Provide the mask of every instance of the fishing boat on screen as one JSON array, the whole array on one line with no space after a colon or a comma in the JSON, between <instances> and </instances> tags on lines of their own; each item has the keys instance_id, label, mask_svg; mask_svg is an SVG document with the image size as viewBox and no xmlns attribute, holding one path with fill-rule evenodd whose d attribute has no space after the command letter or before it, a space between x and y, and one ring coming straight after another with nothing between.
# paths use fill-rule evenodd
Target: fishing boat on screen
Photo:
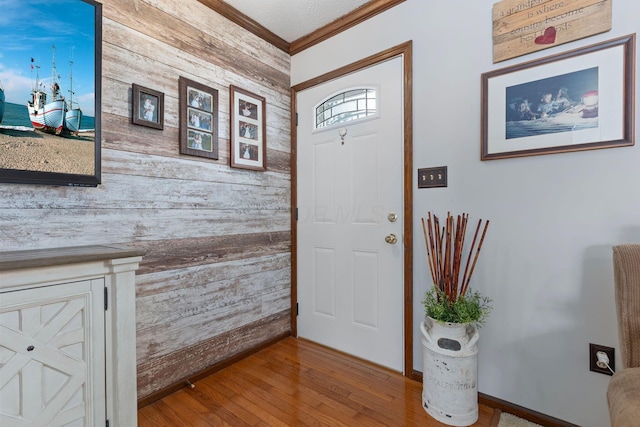
<instances>
[{"instance_id":1,"label":"fishing boat on screen","mask_svg":"<svg viewBox=\"0 0 640 427\"><path fill-rule=\"evenodd\" d=\"M0 123L2 123L3 115L4 117L5 103L5 95L3 87L1 81L0 84Z\"/></svg>"},{"instance_id":2,"label":"fishing boat on screen","mask_svg":"<svg viewBox=\"0 0 640 427\"><path fill-rule=\"evenodd\" d=\"M35 129L44 132L59 135L73 133L77 133L80 128L82 113L79 107L76 108L73 102L73 92L71 88L69 92L71 95L69 101L66 100L61 91L59 80L60 76L56 73L55 58L55 46L52 47L52 73L50 87L50 94L45 90L44 83L39 80L39 65L35 65L36 71L36 81L31 93L31 99L27 104L30 120Z\"/></svg>"},{"instance_id":3,"label":"fishing boat on screen","mask_svg":"<svg viewBox=\"0 0 640 427\"><path fill-rule=\"evenodd\" d=\"M70 61L70 71L69 78L70 82L69 91L69 97L67 106L67 110L65 114L65 121L64 126L72 133L78 133L81 124L82 116L82 112L78 104L73 102L73 95L75 94L73 91L73 86L72 69L73 61Z\"/></svg>"}]
</instances>

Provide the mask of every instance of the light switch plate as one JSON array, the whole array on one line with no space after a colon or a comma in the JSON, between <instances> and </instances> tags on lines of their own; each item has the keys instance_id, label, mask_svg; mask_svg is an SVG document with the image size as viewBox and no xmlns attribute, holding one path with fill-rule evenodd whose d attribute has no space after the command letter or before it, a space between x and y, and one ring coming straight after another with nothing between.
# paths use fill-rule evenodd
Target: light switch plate
<instances>
[{"instance_id":1,"label":"light switch plate","mask_svg":"<svg viewBox=\"0 0 640 427\"><path fill-rule=\"evenodd\" d=\"M447 187L447 166L439 166L441 167L424 168L418 169L418 188L428 188L443 187Z\"/></svg>"}]
</instances>

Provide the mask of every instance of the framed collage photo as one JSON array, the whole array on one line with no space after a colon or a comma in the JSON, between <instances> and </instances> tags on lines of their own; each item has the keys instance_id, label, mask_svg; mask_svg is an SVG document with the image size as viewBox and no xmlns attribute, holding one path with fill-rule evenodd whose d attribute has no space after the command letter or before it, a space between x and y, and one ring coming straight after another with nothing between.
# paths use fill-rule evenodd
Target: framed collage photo
<instances>
[{"instance_id":1,"label":"framed collage photo","mask_svg":"<svg viewBox=\"0 0 640 427\"><path fill-rule=\"evenodd\" d=\"M266 171L266 143L265 98L231 85L230 90L230 115L231 119L230 130L230 167L262 171Z\"/></svg>"},{"instance_id":2,"label":"framed collage photo","mask_svg":"<svg viewBox=\"0 0 640 427\"><path fill-rule=\"evenodd\" d=\"M195 156L218 159L219 146L218 141L218 91L199 83L180 76L179 81L180 153Z\"/></svg>"},{"instance_id":3,"label":"framed collage photo","mask_svg":"<svg viewBox=\"0 0 640 427\"><path fill-rule=\"evenodd\" d=\"M502 69L482 74L482 105L481 160L486 160L597 149L634 145L633 123L634 117L634 69L635 35L630 35Z\"/></svg>"},{"instance_id":4,"label":"framed collage photo","mask_svg":"<svg viewBox=\"0 0 640 427\"><path fill-rule=\"evenodd\" d=\"M132 122L135 124L149 127L157 129L163 129L164 125L164 94L160 92L135 84L132 85L132 101L133 105L132 112Z\"/></svg>"}]
</instances>

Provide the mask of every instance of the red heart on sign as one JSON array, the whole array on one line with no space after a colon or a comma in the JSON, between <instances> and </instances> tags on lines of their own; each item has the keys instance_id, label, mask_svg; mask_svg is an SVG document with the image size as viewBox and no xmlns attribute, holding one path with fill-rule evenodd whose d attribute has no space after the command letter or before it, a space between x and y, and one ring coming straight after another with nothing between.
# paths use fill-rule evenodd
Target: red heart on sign
<instances>
[{"instance_id":1,"label":"red heart on sign","mask_svg":"<svg viewBox=\"0 0 640 427\"><path fill-rule=\"evenodd\" d=\"M555 27L549 27L545 29L544 34L535 38L535 44L552 44L555 42L556 36L556 31Z\"/></svg>"}]
</instances>

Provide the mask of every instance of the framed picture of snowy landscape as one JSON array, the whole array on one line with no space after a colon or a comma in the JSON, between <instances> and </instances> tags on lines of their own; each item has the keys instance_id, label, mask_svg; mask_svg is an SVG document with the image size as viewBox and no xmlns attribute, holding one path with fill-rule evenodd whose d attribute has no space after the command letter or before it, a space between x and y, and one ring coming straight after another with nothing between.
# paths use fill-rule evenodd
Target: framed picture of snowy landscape
<instances>
[{"instance_id":1,"label":"framed picture of snowy landscape","mask_svg":"<svg viewBox=\"0 0 640 427\"><path fill-rule=\"evenodd\" d=\"M3 5L0 34L7 36L3 42L2 71L0 86L0 167L0 182L70 186L97 186L101 179L100 149L101 133L100 121L102 5L92 0L23 0Z\"/></svg>"},{"instance_id":2,"label":"framed picture of snowy landscape","mask_svg":"<svg viewBox=\"0 0 640 427\"><path fill-rule=\"evenodd\" d=\"M633 121L634 117L634 70L635 34L482 74L481 160L485 160L626 146L634 145Z\"/></svg>"}]
</instances>

